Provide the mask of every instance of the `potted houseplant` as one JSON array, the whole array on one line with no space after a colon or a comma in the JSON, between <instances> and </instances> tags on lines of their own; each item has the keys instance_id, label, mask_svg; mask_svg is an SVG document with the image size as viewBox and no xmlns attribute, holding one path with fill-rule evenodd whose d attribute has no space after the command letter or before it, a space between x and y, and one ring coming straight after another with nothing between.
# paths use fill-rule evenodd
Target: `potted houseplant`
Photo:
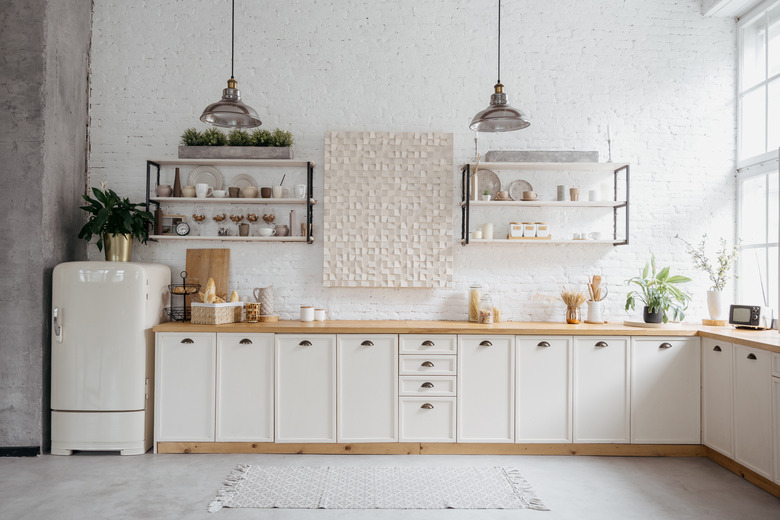
<instances>
[{"instance_id":1,"label":"potted houseplant","mask_svg":"<svg viewBox=\"0 0 780 520\"><path fill-rule=\"evenodd\" d=\"M680 275L670 276L670 267L665 267L659 271L656 270L655 258L653 254L649 263L645 265L641 275L626 280L627 285L638 287L628 293L625 307L626 311L634 310L638 301L644 304L643 316L645 323L667 323L670 316L675 322L684 319L684 312L690 300L690 296L675 285L690 282L690 278Z\"/></svg>"},{"instance_id":2,"label":"potted houseplant","mask_svg":"<svg viewBox=\"0 0 780 520\"><path fill-rule=\"evenodd\" d=\"M144 203L131 203L128 198L121 198L112 190L104 187L100 189L93 187L92 192L94 198L86 194L82 195L88 205L79 207L90 215L87 222L80 231L78 237L90 242L94 234L98 237L97 244L99 250L105 249L106 261L130 261L133 237L137 239L142 243L146 243L149 236L149 227L154 221L153 215L144 209Z\"/></svg>"},{"instance_id":3,"label":"potted houseplant","mask_svg":"<svg viewBox=\"0 0 780 520\"><path fill-rule=\"evenodd\" d=\"M189 128L181 135L181 141L178 151L179 158L216 159L220 158L241 159L292 159L293 155L291 147L294 141L291 132L282 130L278 128L272 131L264 129L258 129L250 133L241 129L231 130L227 135L217 128L210 128L202 132L194 128Z\"/></svg>"},{"instance_id":4,"label":"potted houseplant","mask_svg":"<svg viewBox=\"0 0 780 520\"><path fill-rule=\"evenodd\" d=\"M706 253L706 244L707 236L706 233L696 247L678 235L674 237L683 241L694 262L694 267L707 273L712 284L707 293L707 302L710 319L721 321L726 320L728 316L727 301L723 289L730 276L736 277L732 272L733 265L738 251L739 241L732 247L728 247L725 238L720 238L720 248L716 253L716 263L712 264Z\"/></svg>"}]
</instances>

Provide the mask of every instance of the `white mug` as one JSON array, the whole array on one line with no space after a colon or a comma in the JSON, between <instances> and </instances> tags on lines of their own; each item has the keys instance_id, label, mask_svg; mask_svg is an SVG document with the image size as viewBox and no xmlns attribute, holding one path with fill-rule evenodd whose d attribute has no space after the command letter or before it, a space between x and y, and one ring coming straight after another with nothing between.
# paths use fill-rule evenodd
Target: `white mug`
<instances>
[{"instance_id":1,"label":"white mug","mask_svg":"<svg viewBox=\"0 0 780 520\"><path fill-rule=\"evenodd\" d=\"M599 201L600 199L600 195L599 190L593 189L592 189L588 191L588 197L589 201Z\"/></svg>"},{"instance_id":2,"label":"white mug","mask_svg":"<svg viewBox=\"0 0 780 520\"><path fill-rule=\"evenodd\" d=\"M295 187L295 194L297 198L305 198L306 194L306 185L304 184L297 184Z\"/></svg>"},{"instance_id":3,"label":"white mug","mask_svg":"<svg viewBox=\"0 0 780 520\"><path fill-rule=\"evenodd\" d=\"M271 236L276 234L276 230L274 228L266 227L262 227L258 229L258 232L260 236Z\"/></svg>"},{"instance_id":4,"label":"white mug","mask_svg":"<svg viewBox=\"0 0 780 520\"><path fill-rule=\"evenodd\" d=\"M224 190L213 190L213 197L216 198L223 198L227 196L227 192Z\"/></svg>"},{"instance_id":5,"label":"white mug","mask_svg":"<svg viewBox=\"0 0 780 520\"><path fill-rule=\"evenodd\" d=\"M273 191L272 189L273 197L274 198L283 198L283 187L281 186L273 186Z\"/></svg>"},{"instance_id":6,"label":"white mug","mask_svg":"<svg viewBox=\"0 0 780 520\"><path fill-rule=\"evenodd\" d=\"M587 234L587 237L593 240L601 240L602 238L602 233L600 232L592 232Z\"/></svg>"},{"instance_id":7,"label":"white mug","mask_svg":"<svg viewBox=\"0 0 780 520\"><path fill-rule=\"evenodd\" d=\"M205 183L197 183L195 186L196 196L199 198L207 198L208 196L213 194L213 188Z\"/></svg>"}]
</instances>

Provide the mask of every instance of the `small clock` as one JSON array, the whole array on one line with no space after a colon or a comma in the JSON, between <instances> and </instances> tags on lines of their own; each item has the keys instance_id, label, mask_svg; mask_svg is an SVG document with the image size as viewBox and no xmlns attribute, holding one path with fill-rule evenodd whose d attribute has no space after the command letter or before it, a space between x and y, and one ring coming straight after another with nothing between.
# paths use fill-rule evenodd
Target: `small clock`
<instances>
[{"instance_id":1,"label":"small clock","mask_svg":"<svg viewBox=\"0 0 780 520\"><path fill-rule=\"evenodd\" d=\"M177 235L181 236L185 236L189 234L190 230L190 226L185 222L182 222L178 223L175 229Z\"/></svg>"}]
</instances>

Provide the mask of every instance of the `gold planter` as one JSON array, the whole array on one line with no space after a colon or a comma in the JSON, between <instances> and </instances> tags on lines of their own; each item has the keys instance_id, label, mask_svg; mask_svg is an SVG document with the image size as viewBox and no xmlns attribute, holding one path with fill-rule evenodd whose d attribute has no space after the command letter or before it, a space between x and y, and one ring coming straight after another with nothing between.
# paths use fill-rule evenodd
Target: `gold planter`
<instances>
[{"instance_id":1,"label":"gold planter","mask_svg":"<svg viewBox=\"0 0 780 520\"><path fill-rule=\"evenodd\" d=\"M129 262L131 258L133 239L133 235L129 234L111 234L105 233L103 236L103 241L105 252L105 257L107 261Z\"/></svg>"}]
</instances>

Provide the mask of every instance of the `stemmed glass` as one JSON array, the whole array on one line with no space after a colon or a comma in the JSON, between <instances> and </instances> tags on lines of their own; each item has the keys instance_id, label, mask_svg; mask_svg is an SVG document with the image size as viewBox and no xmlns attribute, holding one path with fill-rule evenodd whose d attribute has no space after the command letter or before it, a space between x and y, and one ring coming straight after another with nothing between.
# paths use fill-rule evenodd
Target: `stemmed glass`
<instances>
[{"instance_id":1,"label":"stemmed glass","mask_svg":"<svg viewBox=\"0 0 780 520\"><path fill-rule=\"evenodd\" d=\"M194 212L192 216L193 220L197 223L197 235L201 237L201 225L203 221L205 221L206 217L205 213L205 209L201 206L196 205L193 210Z\"/></svg>"},{"instance_id":2,"label":"stemmed glass","mask_svg":"<svg viewBox=\"0 0 780 520\"><path fill-rule=\"evenodd\" d=\"M231 214L230 217L231 221L233 221L236 225L237 226L236 231L236 236L240 235L240 232L239 223L244 220L244 215L240 214L236 215L237 214Z\"/></svg>"},{"instance_id":3,"label":"stemmed glass","mask_svg":"<svg viewBox=\"0 0 780 520\"><path fill-rule=\"evenodd\" d=\"M222 223L227 217L225 213L219 213L215 211L215 213L212 218L218 225L218 236L228 236L230 233L229 229L222 227Z\"/></svg>"},{"instance_id":4,"label":"stemmed glass","mask_svg":"<svg viewBox=\"0 0 780 520\"><path fill-rule=\"evenodd\" d=\"M248 213L246 216L247 221L251 224L253 224L257 222L259 218L257 214L253 213ZM250 230L250 235L252 234Z\"/></svg>"}]
</instances>

